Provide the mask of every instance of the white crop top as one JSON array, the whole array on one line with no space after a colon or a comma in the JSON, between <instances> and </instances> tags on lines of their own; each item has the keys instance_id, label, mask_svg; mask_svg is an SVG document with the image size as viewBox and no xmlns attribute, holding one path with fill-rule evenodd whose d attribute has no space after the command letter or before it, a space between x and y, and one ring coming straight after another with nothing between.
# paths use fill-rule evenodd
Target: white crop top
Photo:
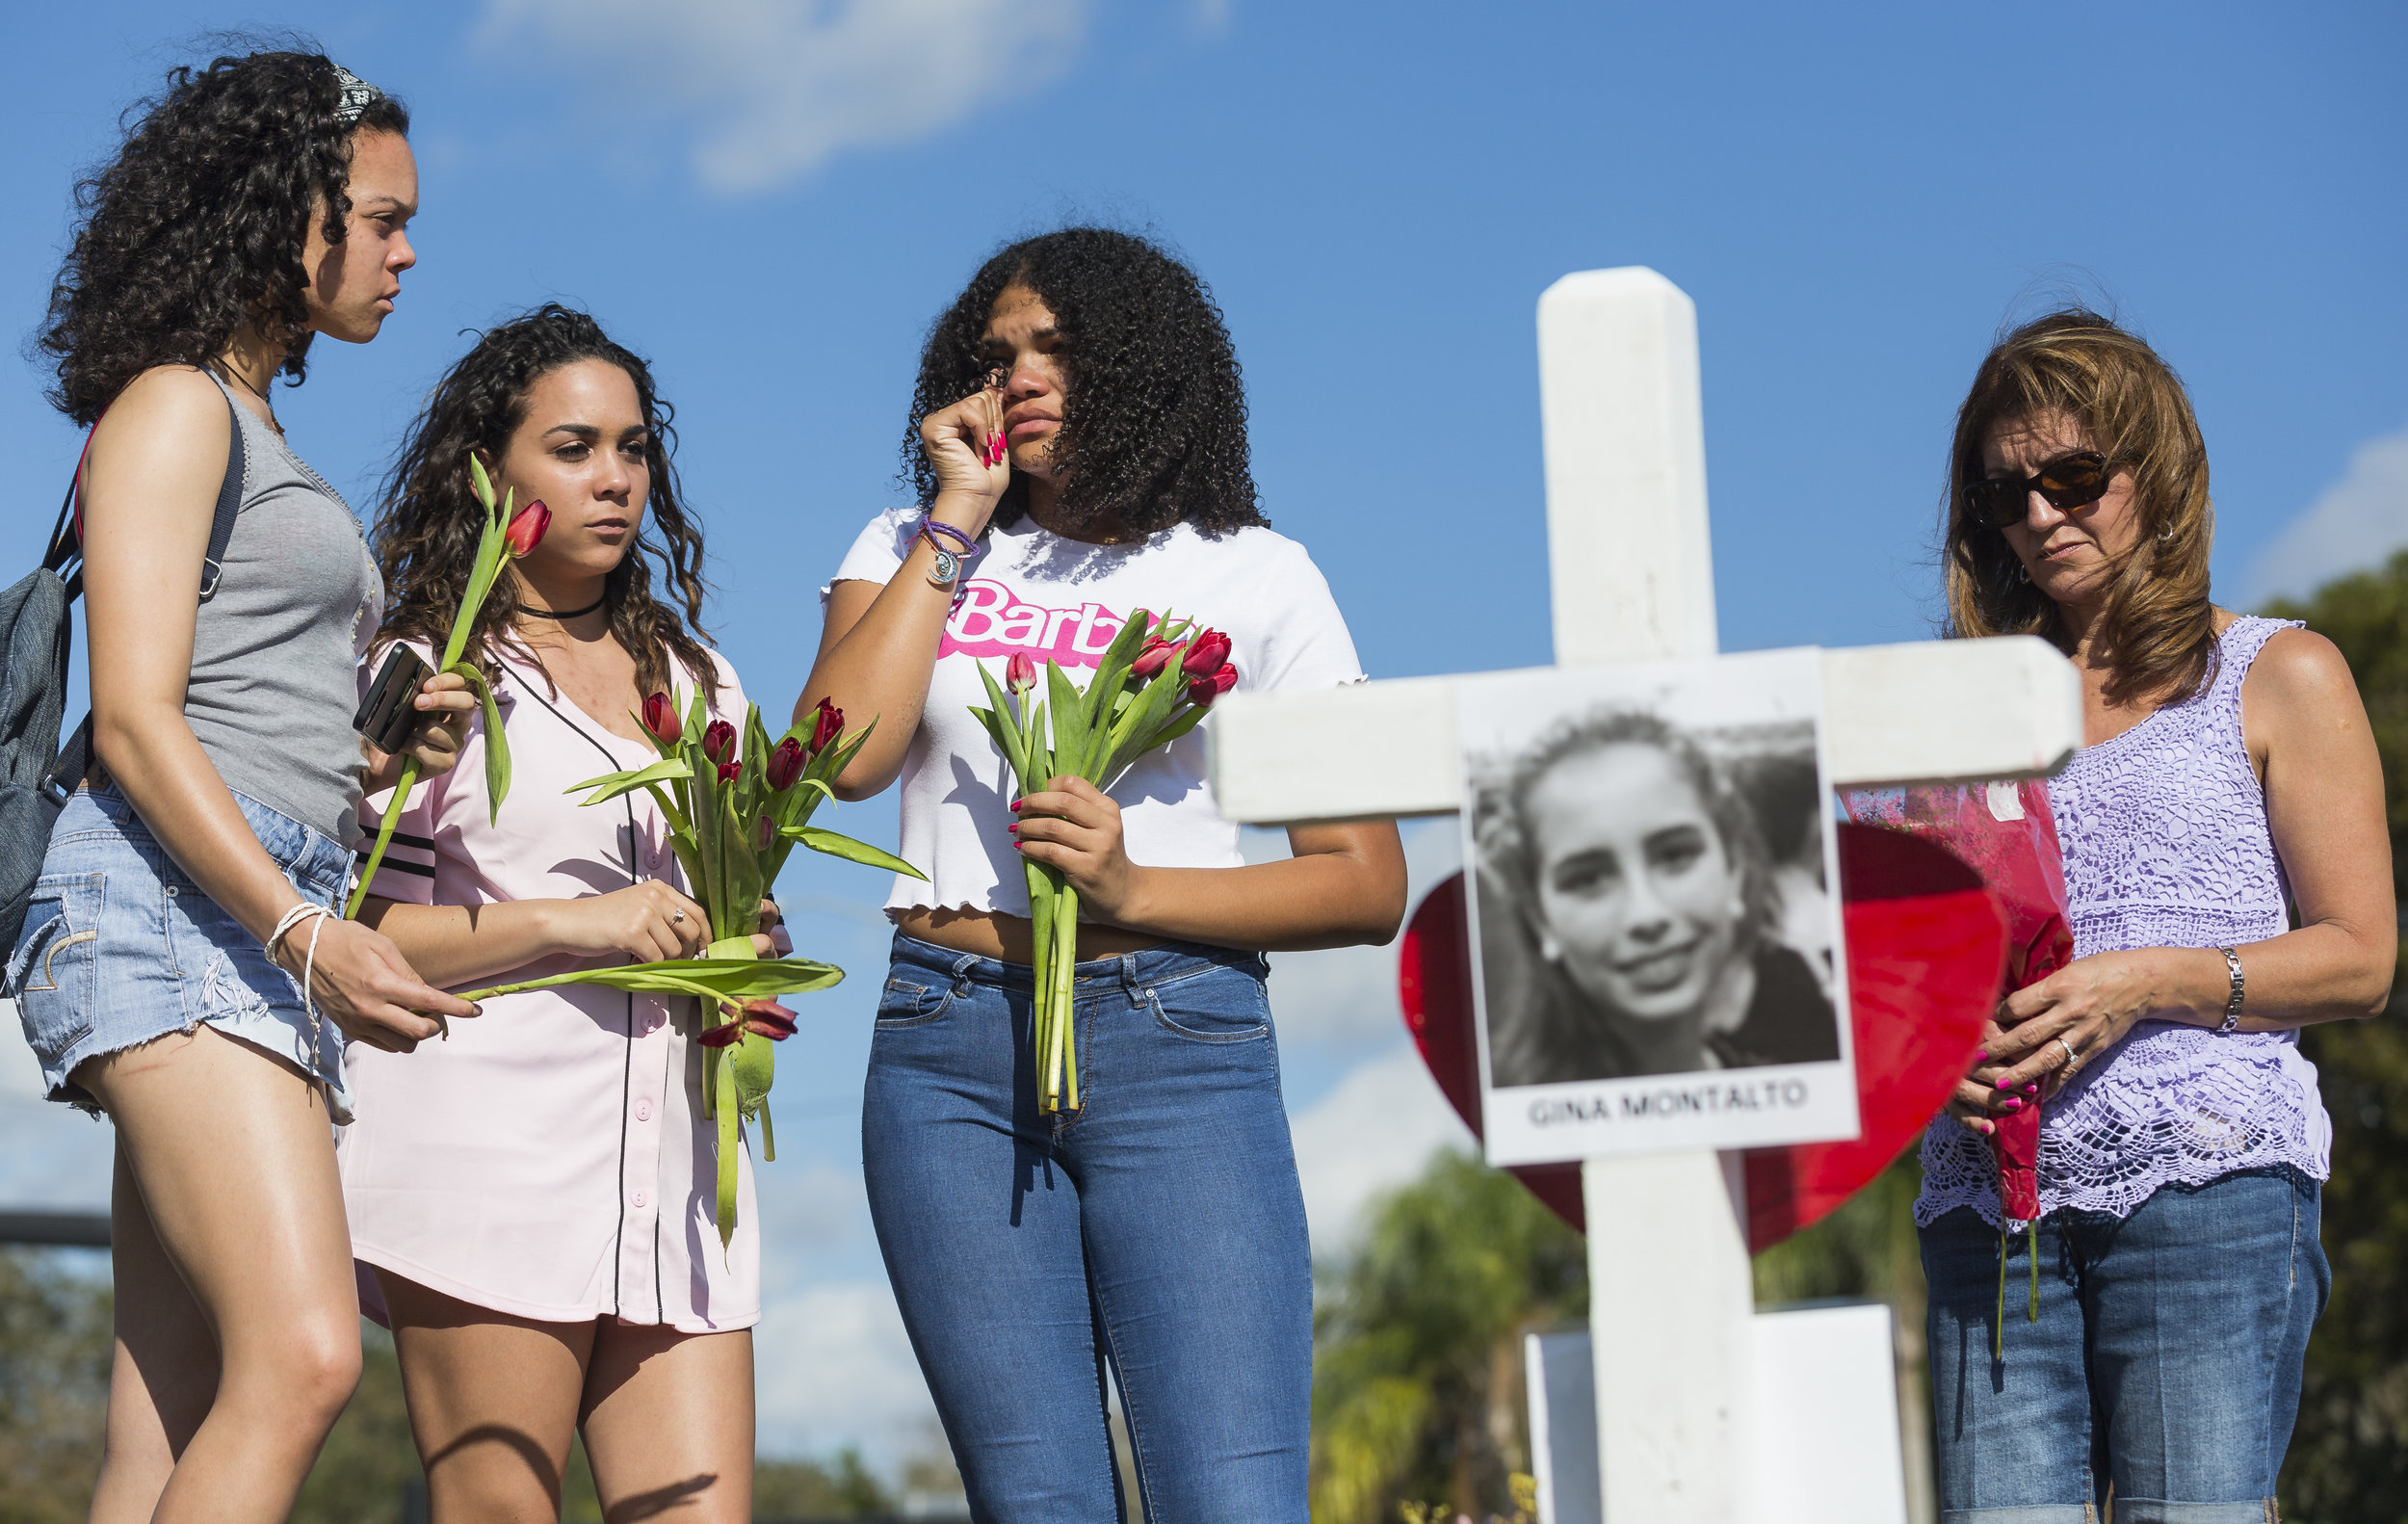
<instances>
[{"instance_id":1,"label":"white crop top","mask_svg":"<svg viewBox=\"0 0 2408 1524\"><path fill-rule=\"evenodd\" d=\"M928 883L898 874L886 908L941 907L1029 914L1024 872L1008 831L1013 789L1009 767L970 709L988 701L976 667L983 662L1001 684L1005 663L1016 651L1059 662L1081 687L1134 608L1197 620L1230 635L1240 692L1331 688L1364 680L1352 642L1323 577L1301 545L1265 528L1249 527L1210 539L1184 524L1131 544L1104 546L1064 539L1024 520L989 534L986 553L970 564L940 644L926 707L902 773L900 855L929 875ZM1241 866L1237 826L1220 816L1205 781L1206 737L1197 730L1140 759L1109 792L1122 807L1125 849L1133 863L1165 867ZM874 518L847 554L834 578L884 584L900 569L921 517L918 509L896 509Z\"/></svg>"}]
</instances>

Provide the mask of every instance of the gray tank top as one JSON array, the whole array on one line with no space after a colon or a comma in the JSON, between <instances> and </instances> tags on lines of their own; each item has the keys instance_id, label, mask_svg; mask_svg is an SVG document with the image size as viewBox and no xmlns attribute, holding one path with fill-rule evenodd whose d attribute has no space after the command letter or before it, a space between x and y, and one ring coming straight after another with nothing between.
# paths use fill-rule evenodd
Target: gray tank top
<instances>
[{"instance_id":1,"label":"gray tank top","mask_svg":"<svg viewBox=\"0 0 2408 1524\"><path fill-rule=\"evenodd\" d=\"M358 523L341 497L220 381L241 432L245 462L240 506L214 594L198 606L184 715L225 784L346 846L356 844L362 750L350 723L358 701L356 663L381 617L382 584Z\"/></svg>"}]
</instances>

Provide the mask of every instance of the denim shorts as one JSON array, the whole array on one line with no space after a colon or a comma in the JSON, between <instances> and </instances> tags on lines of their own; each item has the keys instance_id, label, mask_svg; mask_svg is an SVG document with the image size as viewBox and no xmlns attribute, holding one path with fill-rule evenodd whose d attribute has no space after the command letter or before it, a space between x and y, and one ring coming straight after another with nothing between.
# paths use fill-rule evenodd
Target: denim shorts
<instances>
[{"instance_id":1,"label":"denim shorts","mask_svg":"<svg viewBox=\"0 0 2408 1524\"><path fill-rule=\"evenodd\" d=\"M350 1119L339 1027L305 1013L299 982L270 960L259 941L209 899L169 855L122 795L109 787L80 789L65 804L55 825L5 978L50 1098L96 1111L95 1099L70 1079L79 1064L207 1023L323 1081L336 1120ZM353 856L348 848L238 792L233 798L261 844L301 896L338 911Z\"/></svg>"}]
</instances>

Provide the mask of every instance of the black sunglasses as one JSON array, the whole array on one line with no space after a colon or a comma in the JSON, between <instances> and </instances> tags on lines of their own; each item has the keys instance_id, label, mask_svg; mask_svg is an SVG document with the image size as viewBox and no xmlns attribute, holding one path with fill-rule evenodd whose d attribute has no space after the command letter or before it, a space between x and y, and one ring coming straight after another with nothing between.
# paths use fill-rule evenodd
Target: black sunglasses
<instances>
[{"instance_id":1,"label":"black sunglasses","mask_svg":"<svg viewBox=\"0 0 2408 1524\"><path fill-rule=\"evenodd\" d=\"M2026 518L2028 494L2035 491L2060 512L2097 503L2107 491L2110 475L2106 458L2100 452L2074 453L2047 462L2033 476L1986 479L1966 483L1960 490L1965 512L1995 528L2004 529Z\"/></svg>"}]
</instances>

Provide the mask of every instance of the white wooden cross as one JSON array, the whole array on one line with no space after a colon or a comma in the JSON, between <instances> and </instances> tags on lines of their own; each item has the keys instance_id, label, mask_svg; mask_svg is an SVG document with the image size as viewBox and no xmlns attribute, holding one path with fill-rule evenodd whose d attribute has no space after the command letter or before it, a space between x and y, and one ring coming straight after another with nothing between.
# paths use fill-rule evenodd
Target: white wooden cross
<instances>
[{"instance_id":1,"label":"white wooden cross","mask_svg":"<svg viewBox=\"0 0 2408 1524\"><path fill-rule=\"evenodd\" d=\"M1818 1392L1796 1392L1805 1407L1753 1402L1766 1337L1755 1318L1738 1156L1685 1152L1589 1160L1584 1166L1597 1449L1605 1524L1784 1524L1826 1514L1792 1490L1781 1507L1756 1471L1807 1446ZM1538 322L1555 653L1564 666L1714 656L1716 645L1694 303L1653 270L1635 267L1568 275L1541 296ZM1830 650L1823 655L1826 738L1835 785L2038 777L2058 770L2081 744L2080 692L2071 665L2040 639L2020 637ZM1231 695L1211 717L1212 783L1223 813L1264 826L1453 813L1461 803L1453 677L1389 680L1319 695ZM1599 1516L1570 1498L1552 1511L1563 1519Z\"/></svg>"}]
</instances>

